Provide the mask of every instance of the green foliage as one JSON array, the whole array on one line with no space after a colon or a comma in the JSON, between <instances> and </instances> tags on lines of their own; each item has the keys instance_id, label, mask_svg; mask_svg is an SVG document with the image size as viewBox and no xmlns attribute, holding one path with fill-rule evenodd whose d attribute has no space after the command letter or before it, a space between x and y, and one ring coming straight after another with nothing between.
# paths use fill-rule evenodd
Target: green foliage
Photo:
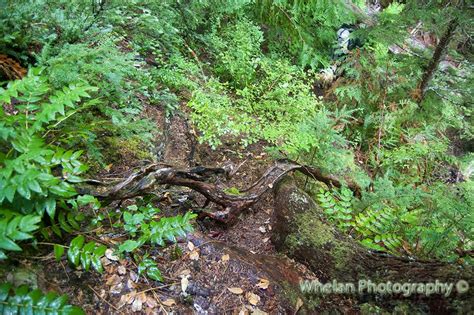
<instances>
[{"instance_id":1,"label":"green foliage","mask_svg":"<svg viewBox=\"0 0 474 315\"><path fill-rule=\"evenodd\" d=\"M163 217L158 220L155 220L156 215L160 210L149 205L142 207L138 207L134 205L126 208L134 213L127 211L123 212L124 228L133 237L138 236L138 239L129 239L119 246L119 252L133 252L147 242L161 246L165 246L165 241L176 242L176 237L185 237L187 233L192 231L192 226L190 221L197 216L189 212L184 215L179 215L172 217Z\"/></svg>"},{"instance_id":2,"label":"green foliage","mask_svg":"<svg viewBox=\"0 0 474 315\"><path fill-rule=\"evenodd\" d=\"M90 97L87 91L95 91L92 87L84 83L73 84L60 90L52 89L38 69L32 69L26 78L20 81L9 82L7 89L0 88L0 119L0 162L2 166L0 173L0 205L5 209L11 210L3 212L4 219L0 233L8 236L8 250L19 250L19 246L13 246L15 240L32 239L32 234L21 234L21 232L32 232L39 227L36 224L46 211L53 222L57 212L57 203L63 204L68 199L77 194L73 185L81 181L80 175L88 169L79 159L82 152L64 149L53 145L54 139L48 137L51 130L60 127L61 123L76 112L77 105L81 103L82 99ZM15 101L15 112L9 112L4 108ZM60 212L59 217L60 222L65 222L64 215L70 217L69 213ZM34 220L35 224L25 224Z\"/></svg>"},{"instance_id":3,"label":"green foliage","mask_svg":"<svg viewBox=\"0 0 474 315\"><path fill-rule=\"evenodd\" d=\"M85 271L89 271L91 265L99 273L103 272L103 267L100 258L104 255L107 248L105 245L98 245L96 242L92 241L85 243L85 238L82 234L73 239L70 243L67 253L68 260L72 265L77 266L81 265ZM60 260L64 252L64 246L57 244L54 247L54 252L56 260Z\"/></svg>"},{"instance_id":4,"label":"green foliage","mask_svg":"<svg viewBox=\"0 0 474 315\"><path fill-rule=\"evenodd\" d=\"M88 32L91 33L97 31L95 23L100 11L99 9L102 1L98 1L78 0L73 3L61 0L55 1L42 0L26 1L21 1L1 0L0 5L1 9L0 14L0 51L25 59L29 57L25 54L31 46L40 46L53 43L57 45L67 42L71 43L77 41Z\"/></svg>"},{"instance_id":5,"label":"green foliage","mask_svg":"<svg viewBox=\"0 0 474 315\"><path fill-rule=\"evenodd\" d=\"M260 46L263 41L263 34L259 27L247 19L240 19L234 24L227 25L217 34L217 30L212 34L209 37L206 41L214 52L216 61L214 68L215 73L223 80L231 82L235 88L244 88L254 81L256 76L256 69L259 65L260 58L262 57L261 53Z\"/></svg>"},{"instance_id":6,"label":"green foliage","mask_svg":"<svg viewBox=\"0 0 474 315\"><path fill-rule=\"evenodd\" d=\"M361 234L364 239L360 242L364 245L369 248L377 250L386 250L394 252L401 246L401 239L399 235L388 232L392 231L394 226L397 226L398 218L394 210L389 208L387 208L376 211L369 209L366 212L360 213L356 216L354 225L357 231Z\"/></svg>"},{"instance_id":7,"label":"green foliage","mask_svg":"<svg viewBox=\"0 0 474 315\"><path fill-rule=\"evenodd\" d=\"M31 71L26 79L9 83L7 90L0 90L2 92L0 100L1 104L10 104L13 97L19 102L15 107L17 111L15 115L8 115L4 109L0 109L2 120L0 124L2 153L0 157L0 161L4 166L0 172L0 186L5 188L1 189L0 200L4 207L10 207L18 211L29 213L35 211L41 215L46 211L52 218L55 213L55 200L72 197L76 194L72 185L80 181L79 175L88 168L79 161L81 151L68 151L44 142L49 129L57 126L64 119L73 113L77 103L83 98L89 97L88 91L94 88L84 84L72 85L61 90L56 91L50 95L46 94L50 88L45 79ZM55 175L55 170L61 170L61 175Z\"/></svg>"},{"instance_id":8,"label":"green foliage","mask_svg":"<svg viewBox=\"0 0 474 315\"><path fill-rule=\"evenodd\" d=\"M473 81L471 59L472 18L462 3L419 1L394 2L368 22L363 1L291 0L130 1L50 0L18 1L0 0L0 52L18 58L24 66L35 64L43 69L32 68L25 79L0 85L0 256L5 259L7 251L19 251L22 240L35 240L35 231L40 230L44 238L63 237L84 229L89 221L104 228L121 228L130 238L119 246L119 251L136 254L139 273L161 282L161 275L156 264L147 254L137 257L146 244L163 246L190 232L193 215L189 213L171 218L162 217L158 209L146 203L129 206L120 213L108 213L92 196L77 196L75 188L90 165L92 175L126 160L129 165L138 165L141 160L155 160L155 125L145 118L153 106L162 106L167 117L185 105L203 143L208 143L212 148L238 141L243 147L258 142L277 156L283 155L340 177L356 179L363 189L360 201L347 189L320 192L318 198L329 220L371 249L429 259L455 260L472 251L472 157L466 154L474 133L472 109ZM459 20L459 26L447 51L449 55L437 69L423 101L419 101L419 83L433 54L434 46L416 44L418 39L442 34L453 17ZM101 271L100 259L105 248L78 236L71 242L67 255L72 264ZM364 46L335 61L336 30L344 24L360 22L351 36L363 40ZM328 90L318 91L316 68L337 65L336 80ZM58 244L53 250L58 260L64 255L66 246ZM238 195L238 190L229 187L226 193ZM395 44L404 52L394 53Z\"/></svg>"},{"instance_id":9,"label":"green foliage","mask_svg":"<svg viewBox=\"0 0 474 315\"><path fill-rule=\"evenodd\" d=\"M50 81L54 87L63 86L84 78L98 88L95 96L102 101L96 103L93 108L85 111L69 120L66 132L76 132L74 139L61 137L61 140L69 145L80 145L87 148L90 156L103 163L103 157L99 148L103 141L90 142L91 134L105 133L120 138L128 138L137 134L140 141L145 143L150 142L152 126L146 119L137 119L142 108L142 104L135 94L140 93L143 99L149 99L150 102L154 102L154 84L149 73L141 71L136 67L142 67L143 63L133 59L132 54L120 52L113 39L98 38L93 47L86 43L66 44L58 51L51 51L48 46L44 48L38 62L45 67Z\"/></svg>"},{"instance_id":10,"label":"green foliage","mask_svg":"<svg viewBox=\"0 0 474 315\"><path fill-rule=\"evenodd\" d=\"M5 314L53 314L76 315L81 315L86 313L80 308L66 303L68 299L66 295L59 296L52 292L45 295L38 289L30 291L27 286L23 286L13 289L11 285L7 283L0 284L0 313Z\"/></svg>"},{"instance_id":11,"label":"green foliage","mask_svg":"<svg viewBox=\"0 0 474 315\"><path fill-rule=\"evenodd\" d=\"M331 55L331 51L336 35L336 30L344 24L351 24L355 22L357 18L353 11L349 10L349 4L344 0L331 1L319 0L303 1L286 0L282 1L258 0L255 6L255 13L259 20L271 27L271 32L269 32L269 41L280 50L288 50L292 55L297 57L300 64L304 66L308 65L312 67L327 66Z\"/></svg>"},{"instance_id":12,"label":"green foliage","mask_svg":"<svg viewBox=\"0 0 474 315\"><path fill-rule=\"evenodd\" d=\"M21 215L15 212L4 210L0 210L0 260L7 258L3 250L12 251L21 251L21 249L16 242L33 238L32 232L36 231L38 228L38 224L41 220L41 216L35 215Z\"/></svg>"},{"instance_id":13,"label":"green foliage","mask_svg":"<svg viewBox=\"0 0 474 315\"><path fill-rule=\"evenodd\" d=\"M163 278L160 271L157 266L156 262L149 258L145 255L140 263L139 262L138 269L138 274L141 275L146 274L146 276L153 280L162 282Z\"/></svg>"},{"instance_id":14,"label":"green foliage","mask_svg":"<svg viewBox=\"0 0 474 315\"><path fill-rule=\"evenodd\" d=\"M237 196L242 194L238 188L236 187L232 187L224 189L224 192L228 194Z\"/></svg>"},{"instance_id":15,"label":"green foliage","mask_svg":"<svg viewBox=\"0 0 474 315\"><path fill-rule=\"evenodd\" d=\"M114 225L119 227L122 226L125 231L129 233L133 238L127 240L118 246L118 252L134 253L133 256L138 264L138 275L145 275L149 278L156 281L163 281L161 273L155 261L146 253L141 259L137 253L144 244L148 243L153 245L166 246L165 242L173 243L177 242L177 237L184 237L193 230L191 220L197 216L188 211L185 215L179 215L172 217L163 217L159 218L158 213L161 211L150 204L140 205L135 205L127 206L127 211L123 211L122 217L123 221Z\"/></svg>"},{"instance_id":16,"label":"green foliage","mask_svg":"<svg viewBox=\"0 0 474 315\"><path fill-rule=\"evenodd\" d=\"M289 156L295 159L300 158L310 164L316 165L333 173L344 173L348 171L357 172L357 168L354 164L354 155L349 149L348 142L343 136L340 131L340 124L346 122L347 113L342 111L339 113L330 113L327 109L323 108L311 116L306 117L301 123L297 125L296 132L289 134L287 141L280 146Z\"/></svg>"},{"instance_id":17,"label":"green foliage","mask_svg":"<svg viewBox=\"0 0 474 315\"><path fill-rule=\"evenodd\" d=\"M203 87L195 91L188 105L193 109L192 118L202 133L200 140L208 142L215 148L222 143L221 138L225 136L230 136L241 139L241 143L245 146L260 140L265 140L273 144L281 143L299 131L296 121L301 121L314 113L318 103L315 97L311 94L308 86L304 81L306 77L304 73L283 60L264 58L259 61L259 70L254 82L242 89L231 90L225 83L221 83L212 77Z\"/></svg>"},{"instance_id":18,"label":"green foliage","mask_svg":"<svg viewBox=\"0 0 474 315\"><path fill-rule=\"evenodd\" d=\"M346 230L352 226L351 222L353 219L353 213L354 211L352 205L353 198L353 194L351 190L346 187L342 187L340 192L335 191L333 194L329 191L321 189L317 195L317 199L324 210L324 212L331 220L335 221L340 229Z\"/></svg>"}]
</instances>

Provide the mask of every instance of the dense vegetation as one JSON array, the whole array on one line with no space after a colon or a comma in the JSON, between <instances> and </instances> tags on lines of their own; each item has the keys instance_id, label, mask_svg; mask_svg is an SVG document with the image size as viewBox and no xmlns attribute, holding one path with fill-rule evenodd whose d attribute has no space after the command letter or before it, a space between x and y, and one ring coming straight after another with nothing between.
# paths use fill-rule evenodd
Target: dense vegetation
<instances>
[{"instance_id":1,"label":"dense vegetation","mask_svg":"<svg viewBox=\"0 0 474 315\"><path fill-rule=\"evenodd\" d=\"M146 195L108 212L109 204L78 190L86 178L99 178L102 171L125 159L137 167L144 161L157 161L156 126L144 113L146 107L162 108L168 117L187 111L201 141L215 150L228 143L238 143L243 153L254 143L264 145L272 158L288 158L356 182L363 189L360 198L345 186L339 189L308 182L303 186L320 203L330 221L369 249L420 259L472 265L474 190L473 116L472 9L462 1L410 1L386 3L380 11L367 14L370 4L363 1L221 0L200 1L112 0L50 0L18 1L0 0L0 74L2 78L0 89L0 260L31 255L37 246L50 244L58 262L66 251L69 262L91 272L101 272L106 247L89 234L109 228L128 237L111 249L134 260L140 272L155 281L164 281L154 261L148 258L151 245L166 246L192 230L192 220L197 216L190 212L171 217L161 216L158 202ZM17 306L15 299L45 308L48 304L69 314L82 313L56 296L48 296L43 304L39 292L18 288L15 296L6 284L0 287L0 310ZM358 47L338 52L337 30L344 24L352 26L351 40L358 42ZM12 77L5 64L12 61L18 72L27 69L27 74ZM441 47L442 59L434 60Z\"/></svg>"}]
</instances>

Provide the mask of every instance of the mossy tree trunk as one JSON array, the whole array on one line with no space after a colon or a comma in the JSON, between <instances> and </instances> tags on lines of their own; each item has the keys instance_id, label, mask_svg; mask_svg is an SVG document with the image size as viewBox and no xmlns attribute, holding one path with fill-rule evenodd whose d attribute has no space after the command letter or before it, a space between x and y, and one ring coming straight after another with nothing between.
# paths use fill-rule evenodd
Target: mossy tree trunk
<instances>
[{"instance_id":1,"label":"mossy tree trunk","mask_svg":"<svg viewBox=\"0 0 474 315\"><path fill-rule=\"evenodd\" d=\"M310 196L297 187L292 179L288 177L279 183L275 190L275 201L273 221L273 232L272 241L277 249L308 266L317 276L320 282L324 283L333 281L358 283L359 280L370 280L374 282L424 283L437 281L452 283L462 279L467 281L470 285L472 291L473 279L473 268L467 269L457 265L438 262L428 262L393 256L384 253L369 251L347 235L341 233L324 219L322 210ZM416 296L417 301L429 304L436 301L435 309L448 309L452 300L456 299L458 304L468 305L470 293L459 295L455 293L450 296L450 300L442 298L438 295L425 298L420 295Z\"/></svg>"}]
</instances>

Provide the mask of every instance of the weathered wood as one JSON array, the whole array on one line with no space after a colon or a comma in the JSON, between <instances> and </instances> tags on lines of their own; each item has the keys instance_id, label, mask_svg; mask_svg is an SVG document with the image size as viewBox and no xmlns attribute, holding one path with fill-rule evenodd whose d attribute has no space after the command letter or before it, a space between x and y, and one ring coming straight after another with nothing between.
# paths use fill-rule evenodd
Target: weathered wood
<instances>
[{"instance_id":1,"label":"weathered wood","mask_svg":"<svg viewBox=\"0 0 474 315\"><path fill-rule=\"evenodd\" d=\"M178 169L162 164L151 164L132 174L126 179L114 185L103 185L104 189L79 188L79 192L90 194L99 198L105 202L128 199L149 193L156 189L156 185L173 185L187 187L201 194L208 200L222 207L225 210L206 213L202 214L225 223L232 223L242 211L256 204L266 192L270 191L288 173L298 171L314 179L325 183L330 186L341 187L344 183L334 176L323 172L319 169L313 167L302 165L290 160L278 160L251 186L241 191L241 194L233 195L225 192L225 188L210 181L212 177L229 174L230 169L198 167L187 169ZM361 192L360 187L349 179L346 183L358 197ZM98 185L97 181L91 181L91 184Z\"/></svg>"}]
</instances>

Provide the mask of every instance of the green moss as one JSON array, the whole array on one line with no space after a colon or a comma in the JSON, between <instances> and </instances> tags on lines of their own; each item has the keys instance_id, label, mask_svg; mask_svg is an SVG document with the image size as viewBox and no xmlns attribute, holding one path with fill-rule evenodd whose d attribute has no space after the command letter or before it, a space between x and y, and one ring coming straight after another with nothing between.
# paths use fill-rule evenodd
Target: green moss
<instances>
[{"instance_id":1,"label":"green moss","mask_svg":"<svg viewBox=\"0 0 474 315\"><path fill-rule=\"evenodd\" d=\"M286 281L284 281L280 284L283 292L283 294L282 296L286 297L286 298L291 305L296 305L297 302L301 295L301 292L300 292L292 285Z\"/></svg>"},{"instance_id":2,"label":"green moss","mask_svg":"<svg viewBox=\"0 0 474 315\"><path fill-rule=\"evenodd\" d=\"M342 270L347 267L347 264L351 259L353 252L349 244L346 242L335 237L335 229L321 221L320 216L317 209L315 209L296 216L293 224L295 225L295 232L291 234L287 237L286 244L291 252L299 246L308 246L312 248L327 251L332 260L334 267L338 270Z\"/></svg>"},{"instance_id":3,"label":"green moss","mask_svg":"<svg viewBox=\"0 0 474 315\"><path fill-rule=\"evenodd\" d=\"M336 242L334 247L331 252L333 257L336 269L341 270L346 267L347 267L348 262L350 261L353 254L353 250L351 249L350 245L345 243L346 242L339 241L337 242Z\"/></svg>"},{"instance_id":4,"label":"green moss","mask_svg":"<svg viewBox=\"0 0 474 315\"><path fill-rule=\"evenodd\" d=\"M318 248L325 246L327 244L331 244L335 242L333 231L330 227L321 222L318 215L312 211L311 211L296 215L294 223L296 231L287 237L287 245L291 248L300 245L305 245Z\"/></svg>"},{"instance_id":5,"label":"green moss","mask_svg":"<svg viewBox=\"0 0 474 315\"><path fill-rule=\"evenodd\" d=\"M119 160L127 159L128 160L132 159L143 160L154 160L154 157L149 146L140 139L136 137L133 137L126 139L118 137L110 137L105 139L105 144L106 150L104 153L105 158L110 160L112 162Z\"/></svg>"},{"instance_id":6,"label":"green moss","mask_svg":"<svg viewBox=\"0 0 474 315\"><path fill-rule=\"evenodd\" d=\"M280 284L283 292L282 296L284 296L287 300L293 307L297 305L299 299L303 300L303 309L299 310L298 314L309 314L306 312L310 311L311 314L321 303L320 297L315 295L311 296L305 295L300 291L290 284L285 281Z\"/></svg>"}]
</instances>

